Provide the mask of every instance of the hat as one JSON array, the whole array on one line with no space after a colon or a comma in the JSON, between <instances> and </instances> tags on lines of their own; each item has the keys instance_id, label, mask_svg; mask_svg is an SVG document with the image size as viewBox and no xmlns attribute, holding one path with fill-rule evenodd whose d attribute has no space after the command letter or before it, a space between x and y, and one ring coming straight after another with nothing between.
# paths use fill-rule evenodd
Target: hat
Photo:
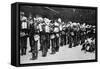
<instances>
[{"instance_id":1,"label":"hat","mask_svg":"<svg viewBox=\"0 0 100 69\"><path fill-rule=\"evenodd\" d=\"M24 15L24 12L20 12L20 15Z\"/></svg>"},{"instance_id":2,"label":"hat","mask_svg":"<svg viewBox=\"0 0 100 69\"><path fill-rule=\"evenodd\" d=\"M44 18L44 22L47 24L48 24L52 21L47 18Z\"/></svg>"},{"instance_id":3,"label":"hat","mask_svg":"<svg viewBox=\"0 0 100 69\"><path fill-rule=\"evenodd\" d=\"M58 22L61 22L61 18L58 18Z\"/></svg>"}]
</instances>

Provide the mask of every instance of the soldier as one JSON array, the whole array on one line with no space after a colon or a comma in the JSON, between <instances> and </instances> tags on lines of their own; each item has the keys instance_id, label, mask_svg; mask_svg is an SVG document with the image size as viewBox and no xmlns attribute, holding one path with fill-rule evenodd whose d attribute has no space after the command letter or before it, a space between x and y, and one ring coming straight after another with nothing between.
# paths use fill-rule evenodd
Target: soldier
<instances>
[{"instance_id":1,"label":"soldier","mask_svg":"<svg viewBox=\"0 0 100 69\"><path fill-rule=\"evenodd\" d=\"M78 44L77 35L78 37L78 30L77 23L73 23L73 34L74 32L73 39L74 43L73 47L76 47Z\"/></svg>"},{"instance_id":2,"label":"soldier","mask_svg":"<svg viewBox=\"0 0 100 69\"><path fill-rule=\"evenodd\" d=\"M66 45L66 35L65 28L66 30L65 23L63 21L62 25L61 38L61 45L60 43L61 46Z\"/></svg>"},{"instance_id":3,"label":"soldier","mask_svg":"<svg viewBox=\"0 0 100 69\"><path fill-rule=\"evenodd\" d=\"M33 19L31 14L28 19L28 35L32 29ZM30 48L31 48L29 52L32 52L32 36L29 36Z\"/></svg>"},{"instance_id":4,"label":"soldier","mask_svg":"<svg viewBox=\"0 0 100 69\"><path fill-rule=\"evenodd\" d=\"M81 44L82 44L85 42L86 32L85 23L81 25L80 32L81 38L80 36L81 40Z\"/></svg>"},{"instance_id":5,"label":"soldier","mask_svg":"<svg viewBox=\"0 0 100 69\"><path fill-rule=\"evenodd\" d=\"M80 23L78 23L77 30L77 43L80 44L80 37L81 39L80 34Z\"/></svg>"},{"instance_id":6,"label":"soldier","mask_svg":"<svg viewBox=\"0 0 100 69\"><path fill-rule=\"evenodd\" d=\"M67 43L69 44L70 42L70 34L71 26L72 22L70 21L69 21L66 26L67 35L68 41Z\"/></svg>"},{"instance_id":7,"label":"soldier","mask_svg":"<svg viewBox=\"0 0 100 69\"><path fill-rule=\"evenodd\" d=\"M32 45L31 43L32 47L31 45L32 49L32 56L31 60L33 60L37 59L38 55L38 43L39 35L37 34L39 34L37 26L37 24L38 23L34 22L31 27L30 34Z\"/></svg>"},{"instance_id":8,"label":"soldier","mask_svg":"<svg viewBox=\"0 0 100 69\"><path fill-rule=\"evenodd\" d=\"M55 39L54 37L55 45L55 51L58 52L59 50L59 31L60 31L59 27L59 23L55 22L54 25L54 29Z\"/></svg>"},{"instance_id":9,"label":"soldier","mask_svg":"<svg viewBox=\"0 0 100 69\"><path fill-rule=\"evenodd\" d=\"M42 42L41 44L42 40L42 37L41 37L43 30L43 22L44 22L42 17L38 17L34 20L37 20L38 24L39 32L40 40L39 38L40 43L40 47L39 51L43 50L42 49Z\"/></svg>"},{"instance_id":10,"label":"soldier","mask_svg":"<svg viewBox=\"0 0 100 69\"><path fill-rule=\"evenodd\" d=\"M62 31L62 25L61 23L59 27L60 29L60 45L63 46L63 42Z\"/></svg>"},{"instance_id":11,"label":"soldier","mask_svg":"<svg viewBox=\"0 0 100 69\"><path fill-rule=\"evenodd\" d=\"M45 57L46 57L48 49L48 47L46 45L48 44L46 43L47 41L46 42L47 38L45 32L45 22L42 26L43 30L41 33L41 40L42 52L42 56Z\"/></svg>"},{"instance_id":12,"label":"soldier","mask_svg":"<svg viewBox=\"0 0 100 69\"><path fill-rule=\"evenodd\" d=\"M46 39L47 37L46 41L46 45L48 48L49 50L50 48L50 21L52 21L46 18L44 18L45 24L45 29Z\"/></svg>"},{"instance_id":13,"label":"soldier","mask_svg":"<svg viewBox=\"0 0 100 69\"><path fill-rule=\"evenodd\" d=\"M55 54L56 53L55 48L55 37L54 28L54 24L53 23L55 22L52 22L50 29L51 29L50 32L51 32L50 36L51 42L51 54Z\"/></svg>"},{"instance_id":14,"label":"soldier","mask_svg":"<svg viewBox=\"0 0 100 69\"><path fill-rule=\"evenodd\" d=\"M20 12L20 43L21 55L26 55L27 43L27 17L24 16L24 12Z\"/></svg>"},{"instance_id":15,"label":"soldier","mask_svg":"<svg viewBox=\"0 0 100 69\"><path fill-rule=\"evenodd\" d=\"M73 43L74 39L73 41L74 36L74 32L73 25L72 23L69 30L69 48L72 48L74 41Z\"/></svg>"},{"instance_id":16,"label":"soldier","mask_svg":"<svg viewBox=\"0 0 100 69\"><path fill-rule=\"evenodd\" d=\"M68 41L69 35L69 24L66 24L65 30L66 36L66 44L69 44L69 39Z\"/></svg>"},{"instance_id":17,"label":"soldier","mask_svg":"<svg viewBox=\"0 0 100 69\"><path fill-rule=\"evenodd\" d=\"M41 45L42 40L41 36L43 31L42 24L43 26L43 22L40 22L39 25L39 29L40 41L40 47L39 51L43 50L42 49L42 43Z\"/></svg>"},{"instance_id":18,"label":"soldier","mask_svg":"<svg viewBox=\"0 0 100 69\"><path fill-rule=\"evenodd\" d=\"M66 45L66 24L64 22L63 26L63 30L62 28L63 34L62 33L63 36L63 41L64 39L63 45Z\"/></svg>"}]
</instances>

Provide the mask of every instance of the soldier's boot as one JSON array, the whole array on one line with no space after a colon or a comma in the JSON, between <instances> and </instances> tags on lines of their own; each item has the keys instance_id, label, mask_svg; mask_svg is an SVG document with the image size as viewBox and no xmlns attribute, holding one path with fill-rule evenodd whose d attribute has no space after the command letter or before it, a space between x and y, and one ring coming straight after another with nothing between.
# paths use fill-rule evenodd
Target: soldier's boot
<instances>
[{"instance_id":1,"label":"soldier's boot","mask_svg":"<svg viewBox=\"0 0 100 69\"><path fill-rule=\"evenodd\" d=\"M55 48L56 52L58 52L59 51L59 47L58 46Z\"/></svg>"},{"instance_id":2,"label":"soldier's boot","mask_svg":"<svg viewBox=\"0 0 100 69\"><path fill-rule=\"evenodd\" d=\"M70 43L69 46L69 48L72 48L72 43Z\"/></svg>"},{"instance_id":3,"label":"soldier's boot","mask_svg":"<svg viewBox=\"0 0 100 69\"><path fill-rule=\"evenodd\" d=\"M49 54L55 54L55 50L56 49L52 48L52 52Z\"/></svg>"},{"instance_id":4,"label":"soldier's boot","mask_svg":"<svg viewBox=\"0 0 100 69\"><path fill-rule=\"evenodd\" d=\"M73 41L74 45L72 46L75 47L77 46L77 43L74 39L74 43Z\"/></svg>"},{"instance_id":5,"label":"soldier's boot","mask_svg":"<svg viewBox=\"0 0 100 69\"><path fill-rule=\"evenodd\" d=\"M47 53L44 49L42 52L42 57L46 57L47 55Z\"/></svg>"},{"instance_id":6,"label":"soldier's boot","mask_svg":"<svg viewBox=\"0 0 100 69\"><path fill-rule=\"evenodd\" d=\"M35 54L36 53L32 53L32 57L31 60L35 60L36 59Z\"/></svg>"}]
</instances>

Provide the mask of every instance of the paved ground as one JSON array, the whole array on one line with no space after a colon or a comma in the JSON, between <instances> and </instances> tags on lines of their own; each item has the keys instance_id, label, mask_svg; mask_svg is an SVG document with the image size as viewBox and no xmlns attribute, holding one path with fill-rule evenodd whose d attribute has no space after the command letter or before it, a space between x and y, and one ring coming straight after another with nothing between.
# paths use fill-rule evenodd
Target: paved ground
<instances>
[{"instance_id":1,"label":"paved ground","mask_svg":"<svg viewBox=\"0 0 100 69\"><path fill-rule=\"evenodd\" d=\"M85 53L84 51L81 51L81 46L80 45L76 47L70 48L68 48L68 45L61 47L60 48L59 52L57 52L57 53L52 55L51 53L50 55L51 51L49 50L46 57L42 57L42 55L41 51L39 51L38 58L37 60L30 60L31 56L31 53L28 52L30 49L29 45L30 47L29 42L29 38L28 40L28 44L27 45L28 49L27 50L27 54L23 56L21 56L20 61L21 59L21 64L30 63L34 63L47 62L51 62L64 61L69 61L78 60L82 60L95 59L95 54L93 53L87 53L89 52Z\"/></svg>"}]
</instances>

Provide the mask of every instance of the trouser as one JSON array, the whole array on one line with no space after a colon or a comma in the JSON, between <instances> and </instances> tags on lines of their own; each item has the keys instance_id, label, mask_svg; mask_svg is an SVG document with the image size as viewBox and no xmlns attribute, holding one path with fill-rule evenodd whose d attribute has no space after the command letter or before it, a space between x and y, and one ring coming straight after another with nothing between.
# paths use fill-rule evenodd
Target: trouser
<instances>
[{"instance_id":1,"label":"trouser","mask_svg":"<svg viewBox=\"0 0 100 69\"><path fill-rule=\"evenodd\" d=\"M74 36L73 39L74 44L73 47L76 47L78 44L77 36Z\"/></svg>"},{"instance_id":2,"label":"trouser","mask_svg":"<svg viewBox=\"0 0 100 69\"><path fill-rule=\"evenodd\" d=\"M38 55L38 41L35 41L33 38L32 43L32 59L37 59Z\"/></svg>"},{"instance_id":3,"label":"trouser","mask_svg":"<svg viewBox=\"0 0 100 69\"><path fill-rule=\"evenodd\" d=\"M56 51L55 50L55 39L51 39L51 46L52 48L51 49L53 55Z\"/></svg>"},{"instance_id":4,"label":"trouser","mask_svg":"<svg viewBox=\"0 0 100 69\"><path fill-rule=\"evenodd\" d=\"M81 43L82 45L85 41L85 35L82 35L81 38Z\"/></svg>"},{"instance_id":5,"label":"trouser","mask_svg":"<svg viewBox=\"0 0 100 69\"><path fill-rule=\"evenodd\" d=\"M47 54L48 49L47 45L46 40L42 40L42 55L44 58Z\"/></svg>"},{"instance_id":6,"label":"trouser","mask_svg":"<svg viewBox=\"0 0 100 69\"><path fill-rule=\"evenodd\" d=\"M46 34L42 33L44 34L41 34L41 47L42 55L44 58L47 54L48 47L47 46L47 39Z\"/></svg>"},{"instance_id":7,"label":"trouser","mask_svg":"<svg viewBox=\"0 0 100 69\"><path fill-rule=\"evenodd\" d=\"M30 35L29 39L30 45L30 52L32 52L32 37Z\"/></svg>"},{"instance_id":8,"label":"trouser","mask_svg":"<svg viewBox=\"0 0 100 69\"><path fill-rule=\"evenodd\" d=\"M27 37L21 37L20 39L20 43L21 55L26 55L27 43Z\"/></svg>"},{"instance_id":9,"label":"trouser","mask_svg":"<svg viewBox=\"0 0 100 69\"><path fill-rule=\"evenodd\" d=\"M60 44L61 46L66 45L66 35L61 35L61 43Z\"/></svg>"},{"instance_id":10,"label":"trouser","mask_svg":"<svg viewBox=\"0 0 100 69\"><path fill-rule=\"evenodd\" d=\"M72 48L73 41L73 37L71 36L69 36L69 48Z\"/></svg>"},{"instance_id":11,"label":"trouser","mask_svg":"<svg viewBox=\"0 0 100 69\"><path fill-rule=\"evenodd\" d=\"M59 37L55 37L54 41L55 43L55 49L57 53L59 50Z\"/></svg>"},{"instance_id":12,"label":"trouser","mask_svg":"<svg viewBox=\"0 0 100 69\"><path fill-rule=\"evenodd\" d=\"M62 34L60 38L61 42L60 40L60 45L63 46L63 41L64 43L63 36Z\"/></svg>"},{"instance_id":13,"label":"trouser","mask_svg":"<svg viewBox=\"0 0 100 69\"><path fill-rule=\"evenodd\" d=\"M48 33L46 33L46 45L48 48L49 50L50 48L50 34Z\"/></svg>"},{"instance_id":14,"label":"trouser","mask_svg":"<svg viewBox=\"0 0 100 69\"><path fill-rule=\"evenodd\" d=\"M66 44L66 35L63 35L64 43L65 46Z\"/></svg>"},{"instance_id":15,"label":"trouser","mask_svg":"<svg viewBox=\"0 0 100 69\"><path fill-rule=\"evenodd\" d=\"M40 32L40 50L42 50L42 36L41 38L42 34Z\"/></svg>"}]
</instances>

